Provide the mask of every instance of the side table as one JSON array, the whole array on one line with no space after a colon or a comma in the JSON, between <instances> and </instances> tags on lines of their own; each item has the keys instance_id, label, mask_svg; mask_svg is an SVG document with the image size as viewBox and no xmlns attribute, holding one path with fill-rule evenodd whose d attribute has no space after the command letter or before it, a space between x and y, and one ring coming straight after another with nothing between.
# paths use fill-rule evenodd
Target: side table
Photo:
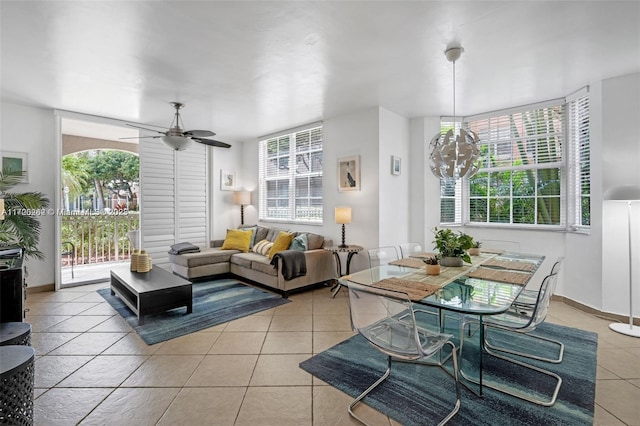
<instances>
[{"instance_id":1,"label":"side table","mask_svg":"<svg viewBox=\"0 0 640 426\"><path fill-rule=\"evenodd\" d=\"M335 246L329 247L325 247L325 249L330 251L333 253L336 260L337 267L338 277L342 277L350 274L350 268L351 258L358 253L363 250L363 247L358 245L348 245L345 247ZM339 253L347 253L346 266L346 273L342 275L342 266ZM339 281L332 288L332 298L334 298L339 291L342 286Z\"/></svg>"},{"instance_id":2,"label":"side table","mask_svg":"<svg viewBox=\"0 0 640 426\"><path fill-rule=\"evenodd\" d=\"M11 345L9 346L0 346L0 424L21 425L33 425L33 412L35 369L34 365L35 351L31 346Z\"/></svg>"}]
</instances>

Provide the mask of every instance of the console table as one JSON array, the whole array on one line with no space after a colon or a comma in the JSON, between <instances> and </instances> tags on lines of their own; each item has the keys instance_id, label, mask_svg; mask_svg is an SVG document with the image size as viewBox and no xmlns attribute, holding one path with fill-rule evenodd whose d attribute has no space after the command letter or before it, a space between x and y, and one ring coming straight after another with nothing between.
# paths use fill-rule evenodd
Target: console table
<instances>
[{"instance_id":1,"label":"console table","mask_svg":"<svg viewBox=\"0 0 640 426\"><path fill-rule=\"evenodd\" d=\"M192 313L192 283L169 272L159 267L155 267L148 272L140 273L130 271L129 265L111 270L111 295L117 294L120 298L138 317L138 325L143 324L143 316L162 312L179 307L185 306L187 315Z\"/></svg>"}]
</instances>

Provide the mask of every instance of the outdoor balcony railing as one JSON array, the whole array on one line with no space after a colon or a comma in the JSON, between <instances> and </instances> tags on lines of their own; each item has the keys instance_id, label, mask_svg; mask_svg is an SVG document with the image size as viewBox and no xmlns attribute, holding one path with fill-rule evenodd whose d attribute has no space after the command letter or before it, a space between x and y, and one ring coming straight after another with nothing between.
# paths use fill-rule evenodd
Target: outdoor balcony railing
<instances>
[{"instance_id":1,"label":"outdoor balcony railing","mask_svg":"<svg viewBox=\"0 0 640 426\"><path fill-rule=\"evenodd\" d=\"M128 237L128 233L139 229L139 212L121 211L104 212L82 211L70 211L63 214L62 221L62 234L63 252L72 252L62 256L62 266L70 266L72 261L76 265L121 261L128 260L134 247Z\"/></svg>"}]
</instances>

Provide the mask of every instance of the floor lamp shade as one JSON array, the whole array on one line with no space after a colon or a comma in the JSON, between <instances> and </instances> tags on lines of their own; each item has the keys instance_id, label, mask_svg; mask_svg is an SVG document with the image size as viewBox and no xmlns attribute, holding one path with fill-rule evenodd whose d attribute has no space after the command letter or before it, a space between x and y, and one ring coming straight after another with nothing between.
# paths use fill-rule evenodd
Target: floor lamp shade
<instances>
[{"instance_id":1,"label":"floor lamp shade","mask_svg":"<svg viewBox=\"0 0 640 426\"><path fill-rule=\"evenodd\" d=\"M609 201L626 202L628 206L628 242L629 264L629 324L617 323L609 324L609 328L619 333L640 338L640 326L633 325L633 276L632 263L633 259L632 250L632 203L640 201L640 185L624 185L611 188L605 192L604 199Z\"/></svg>"},{"instance_id":2,"label":"floor lamp shade","mask_svg":"<svg viewBox=\"0 0 640 426\"><path fill-rule=\"evenodd\" d=\"M347 246L345 242L345 224L350 224L352 219L351 211L351 207L335 207L335 222L342 225L342 241L339 247L346 248Z\"/></svg>"}]
</instances>

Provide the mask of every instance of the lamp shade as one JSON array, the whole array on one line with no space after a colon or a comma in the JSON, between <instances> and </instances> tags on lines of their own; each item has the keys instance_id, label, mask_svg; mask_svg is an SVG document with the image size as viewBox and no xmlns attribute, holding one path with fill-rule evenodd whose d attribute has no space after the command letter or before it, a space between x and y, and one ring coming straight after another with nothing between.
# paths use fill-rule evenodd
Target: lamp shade
<instances>
[{"instance_id":1,"label":"lamp shade","mask_svg":"<svg viewBox=\"0 0 640 426\"><path fill-rule=\"evenodd\" d=\"M247 205L251 204L251 193L248 191L234 191L233 196L233 203L237 205Z\"/></svg>"},{"instance_id":2,"label":"lamp shade","mask_svg":"<svg viewBox=\"0 0 640 426\"><path fill-rule=\"evenodd\" d=\"M629 185L615 186L606 191L604 195L604 200L617 201L621 201L625 202L632 201L640 201L640 185L633 185Z\"/></svg>"},{"instance_id":3,"label":"lamp shade","mask_svg":"<svg viewBox=\"0 0 640 426\"><path fill-rule=\"evenodd\" d=\"M180 136L161 136L162 143L163 142L174 150L179 151L185 150L190 147L193 142L191 138Z\"/></svg>"},{"instance_id":4,"label":"lamp shade","mask_svg":"<svg viewBox=\"0 0 640 426\"><path fill-rule=\"evenodd\" d=\"M338 224L350 224L352 219L352 212L350 207L336 207L335 210L335 222Z\"/></svg>"}]
</instances>

